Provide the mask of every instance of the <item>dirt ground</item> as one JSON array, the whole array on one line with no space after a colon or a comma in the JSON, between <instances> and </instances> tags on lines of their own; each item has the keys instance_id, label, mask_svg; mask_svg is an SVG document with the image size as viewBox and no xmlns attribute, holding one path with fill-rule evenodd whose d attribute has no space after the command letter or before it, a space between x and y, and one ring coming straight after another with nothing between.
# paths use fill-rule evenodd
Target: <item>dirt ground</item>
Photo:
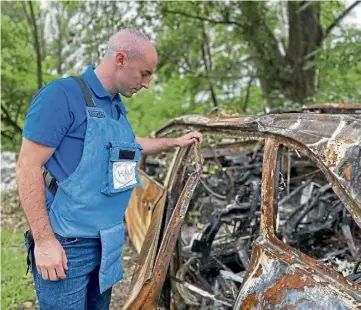
<instances>
[{"instance_id":1,"label":"dirt ground","mask_svg":"<svg viewBox=\"0 0 361 310\"><path fill-rule=\"evenodd\" d=\"M113 287L112 298L110 309L113 310L121 310L123 306L129 290L131 281L138 255L135 249L130 242L128 235L126 234L125 244L124 242L122 257L124 278ZM17 195L13 193L9 193L2 196L1 211L1 227L20 234L28 228L26 220ZM26 307L19 305L19 309L36 310L38 309L37 303L34 297L34 301L26 301ZM25 246L24 248L24 254L25 252Z\"/></svg>"}]
</instances>

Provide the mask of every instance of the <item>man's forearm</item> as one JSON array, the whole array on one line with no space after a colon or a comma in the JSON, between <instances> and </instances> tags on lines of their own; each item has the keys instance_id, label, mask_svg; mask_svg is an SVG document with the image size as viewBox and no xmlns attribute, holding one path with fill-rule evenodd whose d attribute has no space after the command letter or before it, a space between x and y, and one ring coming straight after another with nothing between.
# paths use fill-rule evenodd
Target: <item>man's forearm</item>
<instances>
[{"instance_id":1,"label":"man's forearm","mask_svg":"<svg viewBox=\"0 0 361 310\"><path fill-rule=\"evenodd\" d=\"M146 155L160 152L165 151L171 148L179 146L177 143L177 139L173 138L154 138L140 137L136 137L136 143L141 144L143 148L143 149L142 153Z\"/></svg>"},{"instance_id":2,"label":"man's forearm","mask_svg":"<svg viewBox=\"0 0 361 310\"><path fill-rule=\"evenodd\" d=\"M26 167L20 163L17 164L16 174L18 189L21 203L24 209L25 214L33 234L35 242L40 242L54 237L54 235L45 206L44 184L41 167Z\"/></svg>"}]
</instances>

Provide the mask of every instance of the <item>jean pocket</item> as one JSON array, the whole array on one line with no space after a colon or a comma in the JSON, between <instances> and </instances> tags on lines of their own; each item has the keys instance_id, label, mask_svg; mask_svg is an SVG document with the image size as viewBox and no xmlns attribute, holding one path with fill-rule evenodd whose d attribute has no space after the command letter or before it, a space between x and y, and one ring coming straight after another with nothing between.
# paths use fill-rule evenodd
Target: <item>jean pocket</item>
<instances>
[{"instance_id":1,"label":"jean pocket","mask_svg":"<svg viewBox=\"0 0 361 310\"><path fill-rule=\"evenodd\" d=\"M56 233L55 232L55 236L57 240L58 240L61 245L70 245L78 243L80 240L80 238L72 237L64 237Z\"/></svg>"},{"instance_id":2,"label":"jean pocket","mask_svg":"<svg viewBox=\"0 0 361 310\"><path fill-rule=\"evenodd\" d=\"M108 147L109 151L109 158L107 178L107 186L101 192L108 195L114 195L116 194L138 186L140 183L138 171L138 164L141 157L141 153L142 147L138 144L122 144L110 142Z\"/></svg>"}]
</instances>

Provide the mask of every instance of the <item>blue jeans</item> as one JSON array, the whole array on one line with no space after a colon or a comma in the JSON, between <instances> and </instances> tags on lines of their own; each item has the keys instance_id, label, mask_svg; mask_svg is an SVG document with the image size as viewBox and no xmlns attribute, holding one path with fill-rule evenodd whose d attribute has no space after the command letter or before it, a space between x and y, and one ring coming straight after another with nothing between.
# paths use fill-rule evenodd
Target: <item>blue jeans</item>
<instances>
[{"instance_id":1,"label":"blue jeans","mask_svg":"<svg viewBox=\"0 0 361 310\"><path fill-rule=\"evenodd\" d=\"M101 294L99 288L99 271L101 255L101 246L100 239L80 238L65 238L56 234L57 239L63 247L66 253L68 269L64 271L67 277L63 280L52 281L48 280L44 280L37 271L33 252L30 256L31 269L33 277L40 310L104 310L109 309L111 297L111 288ZM25 238L25 243L28 250L29 244Z\"/></svg>"}]
</instances>

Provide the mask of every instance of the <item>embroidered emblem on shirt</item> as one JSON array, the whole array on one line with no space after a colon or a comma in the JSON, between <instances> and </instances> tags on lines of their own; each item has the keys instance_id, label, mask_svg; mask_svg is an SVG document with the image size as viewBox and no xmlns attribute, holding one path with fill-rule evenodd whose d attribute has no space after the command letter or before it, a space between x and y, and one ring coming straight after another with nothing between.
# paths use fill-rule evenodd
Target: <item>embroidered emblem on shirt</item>
<instances>
[{"instance_id":1,"label":"embroidered emblem on shirt","mask_svg":"<svg viewBox=\"0 0 361 310\"><path fill-rule=\"evenodd\" d=\"M91 118L92 117L103 118L105 117L105 113L101 111L88 111Z\"/></svg>"}]
</instances>

